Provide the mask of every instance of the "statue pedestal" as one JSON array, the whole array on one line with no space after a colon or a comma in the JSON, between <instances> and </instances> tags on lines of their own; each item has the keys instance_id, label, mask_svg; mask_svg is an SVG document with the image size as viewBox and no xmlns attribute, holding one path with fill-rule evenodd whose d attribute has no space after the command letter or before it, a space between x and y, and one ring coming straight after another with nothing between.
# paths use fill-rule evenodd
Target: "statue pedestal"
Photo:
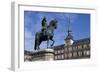
<instances>
[{"instance_id":1,"label":"statue pedestal","mask_svg":"<svg viewBox=\"0 0 100 73\"><path fill-rule=\"evenodd\" d=\"M43 50L34 51L32 55L32 61L47 61L54 60L54 50L52 49L41 49Z\"/></svg>"}]
</instances>

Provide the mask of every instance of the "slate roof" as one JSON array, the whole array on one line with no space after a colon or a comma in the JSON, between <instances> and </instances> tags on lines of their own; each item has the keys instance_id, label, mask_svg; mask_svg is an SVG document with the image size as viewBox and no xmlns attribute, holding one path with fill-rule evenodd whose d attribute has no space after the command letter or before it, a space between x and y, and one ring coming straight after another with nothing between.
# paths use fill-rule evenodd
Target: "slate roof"
<instances>
[{"instance_id":1,"label":"slate roof","mask_svg":"<svg viewBox=\"0 0 100 73\"><path fill-rule=\"evenodd\" d=\"M73 39L73 37L71 33L73 31L69 30L68 29L68 34L66 38L65 39L65 40L72 39Z\"/></svg>"},{"instance_id":2,"label":"slate roof","mask_svg":"<svg viewBox=\"0 0 100 73\"><path fill-rule=\"evenodd\" d=\"M85 39L75 40L74 41L73 46L76 45L78 45L90 43L90 38L83 38Z\"/></svg>"},{"instance_id":3,"label":"slate roof","mask_svg":"<svg viewBox=\"0 0 100 73\"><path fill-rule=\"evenodd\" d=\"M60 49L64 48L64 45L66 44L60 44L62 45L54 46L51 48L53 49L57 50L55 49Z\"/></svg>"},{"instance_id":4,"label":"slate roof","mask_svg":"<svg viewBox=\"0 0 100 73\"><path fill-rule=\"evenodd\" d=\"M90 43L90 38L83 38L85 39L74 40L74 42L72 46L83 45L81 44L86 44ZM57 46L52 47L52 49L56 49L54 50L64 48L64 45L66 44L62 44Z\"/></svg>"}]
</instances>

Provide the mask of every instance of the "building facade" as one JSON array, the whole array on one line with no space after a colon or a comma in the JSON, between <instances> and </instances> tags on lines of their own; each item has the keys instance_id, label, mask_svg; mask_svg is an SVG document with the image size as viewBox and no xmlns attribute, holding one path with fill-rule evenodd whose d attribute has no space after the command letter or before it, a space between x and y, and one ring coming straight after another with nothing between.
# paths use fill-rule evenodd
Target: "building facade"
<instances>
[{"instance_id":1,"label":"building facade","mask_svg":"<svg viewBox=\"0 0 100 73\"><path fill-rule=\"evenodd\" d=\"M53 47L54 49L54 60L58 60L71 59L77 59L86 58L90 58L90 38L85 38L83 39L82 39L74 41L72 45L67 45L67 46L64 44L57 46Z\"/></svg>"}]
</instances>

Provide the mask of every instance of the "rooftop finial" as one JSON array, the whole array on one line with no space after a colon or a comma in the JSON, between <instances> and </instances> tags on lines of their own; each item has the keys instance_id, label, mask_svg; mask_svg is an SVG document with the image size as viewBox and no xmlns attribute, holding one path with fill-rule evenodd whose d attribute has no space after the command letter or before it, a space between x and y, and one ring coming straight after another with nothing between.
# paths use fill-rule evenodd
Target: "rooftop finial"
<instances>
[{"instance_id":1,"label":"rooftop finial","mask_svg":"<svg viewBox=\"0 0 100 73\"><path fill-rule=\"evenodd\" d=\"M68 16L68 34L72 32L70 29L71 22L70 21L70 16Z\"/></svg>"}]
</instances>

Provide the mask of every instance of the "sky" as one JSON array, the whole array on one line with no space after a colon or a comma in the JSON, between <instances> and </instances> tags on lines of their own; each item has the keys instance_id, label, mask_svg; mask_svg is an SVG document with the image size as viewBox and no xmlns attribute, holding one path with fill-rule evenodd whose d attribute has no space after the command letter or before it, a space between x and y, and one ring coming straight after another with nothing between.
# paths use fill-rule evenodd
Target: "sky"
<instances>
[{"instance_id":1,"label":"sky","mask_svg":"<svg viewBox=\"0 0 100 73\"><path fill-rule=\"evenodd\" d=\"M63 44L65 43L64 39L66 38L67 34L68 27L69 23L68 19L70 18L70 29L72 32L72 34L74 38L74 40L76 40L84 38L90 37L90 14L76 13L70 13L54 12L47 12L31 11L24 11L24 40L25 38L24 42L25 40L24 45L24 49L30 51L34 51L35 36L36 32L39 32L41 30L42 26L41 27L41 22L44 16L45 16L47 20L47 24L49 25L49 22L54 19L56 19L58 22L57 28L54 32L54 36L53 38L55 41L54 46ZM42 49L46 48L47 42L45 41L41 43L40 48ZM51 44L51 41L50 42Z\"/></svg>"}]
</instances>

